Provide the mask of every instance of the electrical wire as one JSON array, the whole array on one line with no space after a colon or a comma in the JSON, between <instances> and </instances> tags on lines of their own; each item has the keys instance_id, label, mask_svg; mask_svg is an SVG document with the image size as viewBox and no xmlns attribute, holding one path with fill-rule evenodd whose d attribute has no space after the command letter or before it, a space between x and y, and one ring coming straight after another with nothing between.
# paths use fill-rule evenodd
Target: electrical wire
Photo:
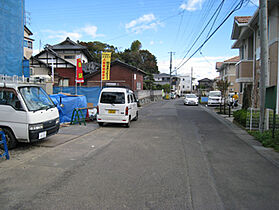
<instances>
[{"instance_id":1,"label":"electrical wire","mask_svg":"<svg viewBox=\"0 0 279 210\"><path fill-rule=\"evenodd\" d=\"M182 59L179 65L180 66L183 61L191 50L202 35L206 29L209 25L209 24L212 20L214 17L216 13L217 12L218 12L222 5L225 0L222 0L222 1L217 8L214 13L211 17L209 21L208 21L206 25L195 40L191 46L187 51L185 55Z\"/></svg>"},{"instance_id":2,"label":"electrical wire","mask_svg":"<svg viewBox=\"0 0 279 210\"><path fill-rule=\"evenodd\" d=\"M178 71L183 65L184 65L199 51L210 39L219 29L233 13L241 8L244 2L244 0L241 0L235 7L226 17L219 25L210 35L195 51L188 59L181 64L181 62L177 68ZM184 58L186 57L185 55Z\"/></svg>"}]
</instances>

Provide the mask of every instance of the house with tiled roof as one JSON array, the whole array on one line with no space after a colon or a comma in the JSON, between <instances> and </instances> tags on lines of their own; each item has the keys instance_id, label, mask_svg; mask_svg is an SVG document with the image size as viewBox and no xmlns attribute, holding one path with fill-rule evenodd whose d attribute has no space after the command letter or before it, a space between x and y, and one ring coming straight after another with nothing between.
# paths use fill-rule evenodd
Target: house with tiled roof
<instances>
[{"instance_id":1,"label":"house with tiled roof","mask_svg":"<svg viewBox=\"0 0 279 210\"><path fill-rule=\"evenodd\" d=\"M54 86L75 86L76 62L76 57L80 56L83 64L88 64L92 59L92 57L87 48L87 47L81 45L73 41L68 37L65 40L58 44L54 45L46 45L43 51L39 52L38 54L31 58L30 64L32 76L36 76L43 77L47 78L54 74Z\"/></svg>"},{"instance_id":2,"label":"house with tiled roof","mask_svg":"<svg viewBox=\"0 0 279 210\"><path fill-rule=\"evenodd\" d=\"M219 74L219 78L222 80L227 80L230 84L229 88L228 86L228 91L231 92L239 92L239 86L236 82L236 66L235 66L239 61L239 56L234 56L236 57L233 57L223 61L224 62L217 62L216 65L216 69Z\"/></svg>"},{"instance_id":3,"label":"house with tiled roof","mask_svg":"<svg viewBox=\"0 0 279 210\"><path fill-rule=\"evenodd\" d=\"M253 16L249 16L235 17L231 37L232 40L235 40L232 46L233 49L239 49L239 53L240 61L236 65L236 81L239 85L240 99L241 101L245 89L251 94L252 107L259 107L260 97L259 98L260 68L260 40L259 17L259 9L257 9ZM269 59L267 78L266 86L269 87L273 86L277 86L277 91L278 93L279 82L278 75L279 67L278 62L279 46L278 42L279 38L279 4L278 0L268 0L268 37ZM279 98L277 93L277 110L278 112Z\"/></svg>"}]
</instances>

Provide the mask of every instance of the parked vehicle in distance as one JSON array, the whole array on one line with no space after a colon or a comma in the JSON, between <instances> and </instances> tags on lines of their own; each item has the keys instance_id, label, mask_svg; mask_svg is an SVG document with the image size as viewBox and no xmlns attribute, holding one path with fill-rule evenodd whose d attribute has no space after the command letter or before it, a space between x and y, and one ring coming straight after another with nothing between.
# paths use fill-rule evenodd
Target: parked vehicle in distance
<instances>
[{"instance_id":1,"label":"parked vehicle in distance","mask_svg":"<svg viewBox=\"0 0 279 210\"><path fill-rule=\"evenodd\" d=\"M175 92L171 92L171 99L175 99L176 97L176 93Z\"/></svg>"},{"instance_id":2,"label":"parked vehicle in distance","mask_svg":"<svg viewBox=\"0 0 279 210\"><path fill-rule=\"evenodd\" d=\"M132 120L138 120L138 111L137 100L132 90L125 88L115 86L117 87L107 87L103 88L100 94L99 100L97 108L97 123L101 126L105 123L119 123L124 124L129 127Z\"/></svg>"},{"instance_id":3,"label":"parked vehicle in distance","mask_svg":"<svg viewBox=\"0 0 279 210\"><path fill-rule=\"evenodd\" d=\"M59 130L60 123L59 122L59 114L58 110L43 88L34 84L18 83L13 82L9 83L0 80L0 128L4 131L9 149L15 148L18 142L24 142L28 143L41 140L51 135L56 134Z\"/></svg>"},{"instance_id":4,"label":"parked vehicle in distance","mask_svg":"<svg viewBox=\"0 0 279 210\"><path fill-rule=\"evenodd\" d=\"M184 105L196 105L197 107L198 103L198 97L194 94L186 94L184 100Z\"/></svg>"},{"instance_id":5,"label":"parked vehicle in distance","mask_svg":"<svg viewBox=\"0 0 279 210\"><path fill-rule=\"evenodd\" d=\"M221 91L210 91L208 97L208 106L220 105L221 103Z\"/></svg>"},{"instance_id":6,"label":"parked vehicle in distance","mask_svg":"<svg viewBox=\"0 0 279 210\"><path fill-rule=\"evenodd\" d=\"M229 93L226 99L226 104L232 106L234 99L233 101L233 97L234 93Z\"/></svg>"}]
</instances>

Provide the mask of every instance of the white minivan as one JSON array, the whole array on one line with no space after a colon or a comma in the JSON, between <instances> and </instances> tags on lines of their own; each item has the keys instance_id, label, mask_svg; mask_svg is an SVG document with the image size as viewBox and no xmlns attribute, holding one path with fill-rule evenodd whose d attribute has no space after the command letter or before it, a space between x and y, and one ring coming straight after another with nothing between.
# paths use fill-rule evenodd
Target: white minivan
<instances>
[{"instance_id":1,"label":"white minivan","mask_svg":"<svg viewBox=\"0 0 279 210\"><path fill-rule=\"evenodd\" d=\"M130 127L130 121L138 119L138 111L137 100L132 90L123 87L119 87L115 86L116 87L104 87L101 91L97 108L97 123L101 126L105 123L119 123L124 124L128 127Z\"/></svg>"},{"instance_id":2,"label":"white minivan","mask_svg":"<svg viewBox=\"0 0 279 210\"><path fill-rule=\"evenodd\" d=\"M208 97L208 106L220 105L221 103L221 91L210 91Z\"/></svg>"},{"instance_id":3,"label":"white minivan","mask_svg":"<svg viewBox=\"0 0 279 210\"><path fill-rule=\"evenodd\" d=\"M25 142L27 143L41 140L51 135L56 134L59 130L60 123L59 122L59 114L58 110L43 88L40 87L33 84L19 83L8 83L0 81L0 128L4 131L9 149L16 147L18 142Z\"/></svg>"}]
</instances>

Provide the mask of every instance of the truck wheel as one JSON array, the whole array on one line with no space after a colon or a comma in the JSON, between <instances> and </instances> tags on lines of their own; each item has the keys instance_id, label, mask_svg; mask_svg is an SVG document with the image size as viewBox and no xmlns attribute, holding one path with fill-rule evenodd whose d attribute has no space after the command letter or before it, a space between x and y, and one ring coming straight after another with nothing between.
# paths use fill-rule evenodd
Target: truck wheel
<instances>
[{"instance_id":1,"label":"truck wheel","mask_svg":"<svg viewBox=\"0 0 279 210\"><path fill-rule=\"evenodd\" d=\"M12 149L16 147L18 143L18 142L15 137L13 133L10 129L6 128L2 128L2 129L5 134L7 145L8 149ZM3 149L4 149L4 145L2 144L0 144L0 148Z\"/></svg>"}]
</instances>

